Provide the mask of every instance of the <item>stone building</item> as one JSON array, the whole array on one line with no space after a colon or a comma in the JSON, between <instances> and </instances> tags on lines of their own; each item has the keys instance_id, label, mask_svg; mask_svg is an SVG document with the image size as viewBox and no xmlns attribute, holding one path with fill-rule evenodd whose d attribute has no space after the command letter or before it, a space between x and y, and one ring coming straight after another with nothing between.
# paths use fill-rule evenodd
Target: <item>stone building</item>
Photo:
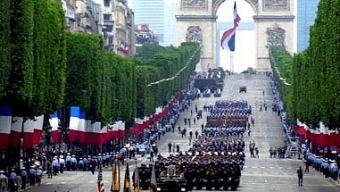
<instances>
[{"instance_id":1,"label":"stone building","mask_svg":"<svg viewBox=\"0 0 340 192\"><path fill-rule=\"evenodd\" d=\"M116 10L116 33L117 53L123 56L131 56L135 54L135 46L136 38L134 32L134 14L132 10L128 8L127 1L123 0L119 0L117 1Z\"/></svg>"},{"instance_id":2,"label":"stone building","mask_svg":"<svg viewBox=\"0 0 340 192\"><path fill-rule=\"evenodd\" d=\"M136 39L134 25L134 14L127 4L127 0L61 0L65 13L67 29L72 32L80 32L94 34L102 34L105 48L106 50L115 52L123 56L131 56L135 54L135 45Z\"/></svg>"}]
</instances>

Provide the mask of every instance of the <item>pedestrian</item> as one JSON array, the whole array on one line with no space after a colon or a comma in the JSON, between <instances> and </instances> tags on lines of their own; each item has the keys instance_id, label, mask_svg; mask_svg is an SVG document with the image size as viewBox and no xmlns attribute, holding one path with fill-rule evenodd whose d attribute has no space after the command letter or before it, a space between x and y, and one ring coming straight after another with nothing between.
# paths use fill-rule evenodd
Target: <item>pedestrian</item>
<instances>
[{"instance_id":1,"label":"pedestrian","mask_svg":"<svg viewBox=\"0 0 340 192\"><path fill-rule=\"evenodd\" d=\"M301 167L299 167L297 171L298 178L298 182L299 186L302 186L303 184L303 172Z\"/></svg>"},{"instance_id":2,"label":"pedestrian","mask_svg":"<svg viewBox=\"0 0 340 192\"><path fill-rule=\"evenodd\" d=\"M36 181L39 187L41 185L41 181L43 172L41 167L38 167L36 171Z\"/></svg>"},{"instance_id":3,"label":"pedestrian","mask_svg":"<svg viewBox=\"0 0 340 192\"><path fill-rule=\"evenodd\" d=\"M306 161L305 168L304 172L307 173L308 172L309 174L309 163L310 162Z\"/></svg>"},{"instance_id":4,"label":"pedestrian","mask_svg":"<svg viewBox=\"0 0 340 192\"><path fill-rule=\"evenodd\" d=\"M181 132L181 128L182 127L178 126L178 131L179 135Z\"/></svg>"},{"instance_id":5,"label":"pedestrian","mask_svg":"<svg viewBox=\"0 0 340 192\"><path fill-rule=\"evenodd\" d=\"M196 129L195 134L196 139L197 139L199 134L197 130Z\"/></svg>"},{"instance_id":6,"label":"pedestrian","mask_svg":"<svg viewBox=\"0 0 340 192\"><path fill-rule=\"evenodd\" d=\"M23 167L21 171L21 189L24 189L25 191L26 187L27 179L28 175L26 169L25 171L25 167Z\"/></svg>"},{"instance_id":7,"label":"pedestrian","mask_svg":"<svg viewBox=\"0 0 340 192\"><path fill-rule=\"evenodd\" d=\"M254 158L259 158L259 151L257 147L255 149L256 157Z\"/></svg>"},{"instance_id":8,"label":"pedestrian","mask_svg":"<svg viewBox=\"0 0 340 192\"><path fill-rule=\"evenodd\" d=\"M18 186L17 179L18 179L14 169L12 169L9 175L9 181L8 179L9 183L8 181L9 192L13 192L17 191L17 184Z\"/></svg>"},{"instance_id":9,"label":"pedestrian","mask_svg":"<svg viewBox=\"0 0 340 192\"><path fill-rule=\"evenodd\" d=\"M35 171L34 166L31 166L30 170L29 171L29 177L30 185L33 186L35 185L36 169Z\"/></svg>"},{"instance_id":10,"label":"pedestrian","mask_svg":"<svg viewBox=\"0 0 340 192\"><path fill-rule=\"evenodd\" d=\"M172 144L171 141L169 141L168 146L169 153L171 153L172 149L171 151Z\"/></svg>"},{"instance_id":11,"label":"pedestrian","mask_svg":"<svg viewBox=\"0 0 340 192\"><path fill-rule=\"evenodd\" d=\"M8 186L8 178L6 176L4 171L2 170L0 170L0 192L7 192Z\"/></svg>"},{"instance_id":12,"label":"pedestrian","mask_svg":"<svg viewBox=\"0 0 340 192\"><path fill-rule=\"evenodd\" d=\"M250 128L249 130L248 128L248 136L250 136L251 132Z\"/></svg>"}]
</instances>

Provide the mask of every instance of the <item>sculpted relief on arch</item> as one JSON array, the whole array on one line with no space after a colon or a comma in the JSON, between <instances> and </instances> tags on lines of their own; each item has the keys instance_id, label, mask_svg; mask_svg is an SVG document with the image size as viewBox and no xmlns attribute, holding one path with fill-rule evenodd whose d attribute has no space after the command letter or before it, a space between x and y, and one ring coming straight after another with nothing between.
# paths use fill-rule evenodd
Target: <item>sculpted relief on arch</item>
<instances>
[{"instance_id":1,"label":"sculpted relief on arch","mask_svg":"<svg viewBox=\"0 0 340 192\"><path fill-rule=\"evenodd\" d=\"M181 0L181 5L182 9L208 9L208 0Z\"/></svg>"},{"instance_id":2,"label":"sculpted relief on arch","mask_svg":"<svg viewBox=\"0 0 340 192\"><path fill-rule=\"evenodd\" d=\"M289 10L290 6L289 7L290 1L288 0L263 0L263 10L268 10L272 11L279 10Z\"/></svg>"},{"instance_id":3,"label":"sculpted relief on arch","mask_svg":"<svg viewBox=\"0 0 340 192\"><path fill-rule=\"evenodd\" d=\"M186 41L189 42L202 42L202 35L200 26L190 26L187 28Z\"/></svg>"},{"instance_id":4,"label":"sculpted relief on arch","mask_svg":"<svg viewBox=\"0 0 340 192\"><path fill-rule=\"evenodd\" d=\"M268 27L266 31L267 37L267 48L275 46L280 47L285 47L286 31L282 28L276 23L272 28Z\"/></svg>"}]
</instances>

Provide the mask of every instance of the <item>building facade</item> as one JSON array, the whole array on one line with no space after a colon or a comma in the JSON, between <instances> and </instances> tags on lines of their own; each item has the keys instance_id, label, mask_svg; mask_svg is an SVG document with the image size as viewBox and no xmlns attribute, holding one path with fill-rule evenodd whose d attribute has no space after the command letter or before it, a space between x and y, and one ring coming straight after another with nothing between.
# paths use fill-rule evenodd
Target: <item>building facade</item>
<instances>
[{"instance_id":1,"label":"building facade","mask_svg":"<svg viewBox=\"0 0 340 192\"><path fill-rule=\"evenodd\" d=\"M123 56L131 56L135 54L135 42L136 40L134 26L135 25L134 18L134 14L127 4L127 0L62 0L63 7L65 11L65 18L68 30L72 32L77 32L98 34L102 34L105 48L106 50L114 52Z\"/></svg>"},{"instance_id":2,"label":"building facade","mask_svg":"<svg viewBox=\"0 0 340 192\"><path fill-rule=\"evenodd\" d=\"M135 14L135 23L138 24L147 24L149 25L149 29L158 37L160 43L163 44L164 42L164 4L163 0L129 0L129 6L133 11Z\"/></svg>"},{"instance_id":3,"label":"building facade","mask_svg":"<svg viewBox=\"0 0 340 192\"><path fill-rule=\"evenodd\" d=\"M298 0L297 3L297 51L299 52L304 51L307 47L308 49L309 42L310 26L314 24L314 21L316 17L317 7L319 3L320 0Z\"/></svg>"},{"instance_id":4,"label":"building facade","mask_svg":"<svg viewBox=\"0 0 340 192\"><path fill-rule=\"evenodd\" d=\"M134 30L134 14L130 8L129 10L129 8L126 1L117 1L116 10L116 37L117 53L124 56L131 56L135 54L135 46L136 38Z\"/></svg>"}]
</instances>

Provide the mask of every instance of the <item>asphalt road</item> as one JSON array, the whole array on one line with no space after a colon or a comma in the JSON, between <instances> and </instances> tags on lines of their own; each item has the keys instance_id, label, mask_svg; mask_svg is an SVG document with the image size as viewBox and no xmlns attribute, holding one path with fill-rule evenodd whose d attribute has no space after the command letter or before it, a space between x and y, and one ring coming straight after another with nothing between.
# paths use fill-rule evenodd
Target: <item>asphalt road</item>
<instances>
[{"instance_id":1,"label":"asphalt road","mask_svg":"<svg viewBox=\"0 0 340 192\"><path fill-rule=\"evenodd\" d=\"M194 111L196 105L200 110L205 105L213 105L216 100L247 100L250 105L252 105L253 117L255 121L255 126L251 127L252 131L250 138L245 134L244 138L247 144L251 141L255 141L256 145L259 149L259 159L249 159L249 154L248 147L246 147L246 153L247 157L241 179L241 184L237 191L252 192L332 192L340 191L340 187L336 185L328 179L326 179L319 173L311 169L311 172L304 175L304 185L299 187L297 181L296 169L300 166L304 167L302 160L288 159L270 159L268 151L270 147L280 147L284 145L285 138L279 118L276 113L270 110L260 112L259 107L265 101L269 107L274 99L271 91L269 78L264 75L235 75L226 77L222 97L217 98L213 97L207 98L201 98L191 103L191 109ZM93 175L89 172L67 172L52 179L43 178L43 185L25 190L31 192L92 192L96 191L97 173ZM178 126L184 127L184 118L190 118L190 109L181 115L177 123L175 133L167 133L158 143L160 153L164 156L169 155L167 144L169 140L181 145L181 150L186 150L190 148L188 137L181 138L177 131ZM103 180L106 191L110 191L111 179L111 169L103 168ZM203 112L203 117L190 127L186 126L187 130L201 131L201 124L205 124L207 112ZM136 163L140 164L142 163L149 164L149 159L138 157L137 161L130 161L129 168L131 177ZM239 93L239 87L243 85L247 86L247 93ZM121 173L121 184L124 180L125 166L122 166ZM261 93L264 89L265 94Z\"/></svg>"}]
</instances>

